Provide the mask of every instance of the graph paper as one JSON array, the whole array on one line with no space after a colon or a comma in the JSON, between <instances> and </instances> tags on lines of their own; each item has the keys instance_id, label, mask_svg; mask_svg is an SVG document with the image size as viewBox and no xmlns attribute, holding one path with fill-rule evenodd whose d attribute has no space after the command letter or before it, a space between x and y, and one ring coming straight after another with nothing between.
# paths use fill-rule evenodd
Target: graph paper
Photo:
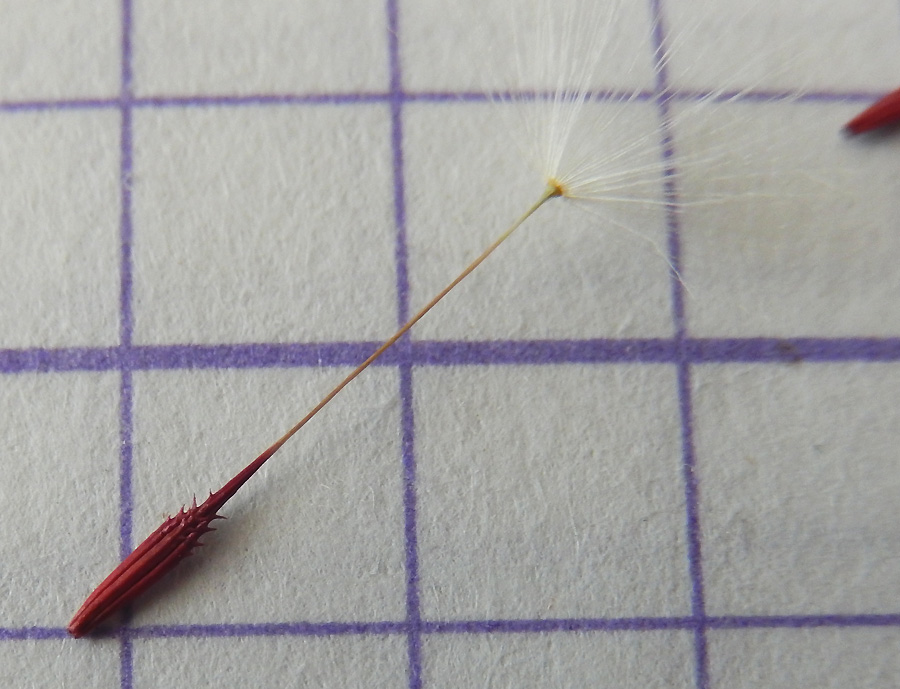
<instances>
[{"instance_id":1,"label":"graph paper","mask_svg":"<svg viewBox=\"0 0 900 689\"><path fill-rule=\"evenodd\" d=\"M594 76L595 108L617 107L616 94L632 93L621 134L655 137L659 200L620 226L563 201L553 202L295 438L232 500L205 546L120 619L89 638L70 640L64 627L89 591L170 512L220 486L293 423L536 199L543 180L521 161L496 94L510 90L515 4L410 0L113 1L0 2L0 591L0 683L5 687L215 687L895 687L900 679L900 525L900 270L900 140L889 134L848 140L841 124L900 80L900 7L895 0L821 0L801 4L644 0L623 5L609 30L619 48ZM677 116L723 88L732 94L701 118ZM682 162L715 151L710 171ZM734 203L694 203L704 189Z\"/></svg>"}]
</instances>

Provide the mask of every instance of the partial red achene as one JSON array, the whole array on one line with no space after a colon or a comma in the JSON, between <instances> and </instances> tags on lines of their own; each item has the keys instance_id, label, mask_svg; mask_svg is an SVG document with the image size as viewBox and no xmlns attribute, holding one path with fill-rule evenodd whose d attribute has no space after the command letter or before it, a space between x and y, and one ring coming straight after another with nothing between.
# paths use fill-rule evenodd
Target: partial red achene
<instances>
[{"instance_id":1,"label":"partial red achene","mask_svg":"<svg viewBox=\"0 0 900 689\"><path fill-rule=\"evenodd\" d=\"M213 520L225 518L216 514L225 504L280 446L276 444L269 448L215 493L211 493L207 500L198 506L195 499L190 507L181 509L178 514L165 520L162 525L146 538L89 596L68 625L68 633L77 638L87 634L105 619L133 600L163 576L200 544L199 539L203 534L213 530L209 525Z\"/></svg>"},{"instance_id":2,"label":"partial red achene","mask_svg":"<svg viewBox=\"0 0 900 689\"><path fill-rule=\"evenodd\" d=\"M853 134L859 134L893 124L900 123L900 89L897 89L879 100L845 125L845 129Z\"/></svg>"}]
</instances>

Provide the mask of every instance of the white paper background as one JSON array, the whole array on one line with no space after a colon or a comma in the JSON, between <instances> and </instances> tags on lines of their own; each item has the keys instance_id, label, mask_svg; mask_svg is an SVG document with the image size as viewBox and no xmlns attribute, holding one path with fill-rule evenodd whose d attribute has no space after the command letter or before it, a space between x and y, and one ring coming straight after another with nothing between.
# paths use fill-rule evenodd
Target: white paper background
<instances>
[{"instance_id":1,"label":"white paper background","mask_svg":"<svg viewBox=\"0 0 900 689\"><path fill-rule=\"evenodd\" d=\"M900 234L900 139L895 135L846 140L842 122L900 81L900 8L894 0L739 3L663 0L672 91L803 92L801 99L672 105L686 319L687 338L784 338L782 363L709 363L690 366L693 440L707 630L705 670L696 668L677 365L672 361L615 361L544 364L413 366L410 389L392 361L368 371L284 449L229 505L203 550L139 602L125 632L72 641L63 630L82 600L120 558L122 436L131 441L132 546L193 496L218 487L313 405L358 359L261 366L265 345L374 342L389 336L398 321L396 180L403 180L409 308L419 307L535 199L544 181L524 162L504 107L477 94L544 83L513 83L511 20L532 4L401 0L396 7L399 60L392 82L389 2L136 0L130 14L131 93L126 141L132 177L121 185L123 8L118 2L0 1L0 683L5 687L402 686L449 687L894 687L898 684L900 460ZM601 210L612 222L554 200L411 333L414 341L528 341L600 353L632 337L631 347L675 351L665 212L658 206ZM616 11L608 54L590 81L596 89L655 89L649 2ZM638 141L635 160L660 160L658 111L652 98L624 105L592 104L599 116L622 107L606 137ZM403 450L414 456L418 605L409 608ZM242 346L231 367L198 369L173 363L172 345ZM122 222L131 229L131 342L122 342ZM816 338L815 351L851 351L850 362L791 359L795 337ZM874 338L893 355L871 363L846 338ZM391 83L411 97L392 111ZM412 445L403 443L404 413L412 412ZM424 626L410 637L404 625L418 613Z\"/></svg>"}]
</instances>

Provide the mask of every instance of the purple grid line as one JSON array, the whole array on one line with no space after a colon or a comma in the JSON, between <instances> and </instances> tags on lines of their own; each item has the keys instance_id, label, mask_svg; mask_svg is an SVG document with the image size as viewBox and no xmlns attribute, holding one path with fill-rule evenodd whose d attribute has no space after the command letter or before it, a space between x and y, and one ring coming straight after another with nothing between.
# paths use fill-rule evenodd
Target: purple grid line
<instances>
[{"instance_id":1,"label":"purple grid line","mask_svg":"<svg viewBox=\"0 0 900 689\"><path fill-rule=\"evenodd\" d=\"M132 118L125 94L128 83L123 88L120 177L121 199L120 240L120 350L128 351L131 345L133 327L132 308L132 266L131 257L132 237L130 180L132 172ZM121 371L120 406L121 476L120 554L123 559L132 549L131 520L132 499L131 488L132 402L132 375L128 366L122 366Z\"/></svg>"},{"instance_id":2,"label":"purple grid line","mask_svg":"<svg viewBox=\"0 0 900 689\"><path fill-rule=\"evenodd\" d=\"M686 338L681 342L683 352L675 339L614 339L598 338L571 340L412 341L408 344L410 361L414 366L503 365L586 363L675 363L682 356L691 365L737 363L787 363L900 362L900 338ZM216 368L223 369L351 366L359 363L376 349L380 342L324 342L314 343L207 345L160 345L113 347L0 349L0 376L26 372L115 371L125 368L131 371ZM390 349L373 366L396 366L401 360L400 350Z\"/></svg>"},{"instance_id":3,"label":"purple grid line","mask_svg":"<svg viewBox=\"0 0 900 689\"><path fill-rule=\"evenodd\" d=\"M114 98L77 99L42 101L38 100L32 101L12 101L0 102L0 112L44 111L61 110L77 110L86 109L95 110L120 108L120 99Z\"/></svg>"},{"instance_id":4,"label":"purple grid line","mask_svg":"<svg viewBox=\"0 0 900 689\"><path fill-rule=\"evenodd\" d=\"M412 375L411 338L407 333L397 344L399 363L401 414L401 451L403 474L403 503L405 550L407 627L408 681L410 689L420 689L422 685L422 650L421 641L416 506L414 424ZM397 0L387 0L386 5L390 84L391 137L395 220L397 230L395 252L398 327L409 319L409 283L403 147L403 108L404 104L399 39L399 10Z\"/></svg>"},{"instance_id":5,"label":"purple grid line","mask_svg":"<svg viewBox=\"0 0 900 689\"><path fill-rule=\"evenodd\" d=\"M62 627L43 627L34 626L30 627L8 628L0 628L0 641L7 640L39 640L62 639L69 639L70 637L66 629Z\"/></svg>"},{"instance_id":6,"label":"purple grid line","mask_svg":"<svg viewBox=\"0 0 900 689\"><path fill-rule=\"evenodd\" d=\"M652 39L654 47L662 155L664 166L664 194L666 202L666 215L673 317L675 329L675 342L678 354L677 370L679 411L681 423L682 459L686 512L686 532L688 547L688 562L691 587L691 609L693 618L702 622L694 629L695 681L697 689L708 689L709 685L707 638L704 624L705 612L699 518L699 490L695 467L690 371L690 363L685 354L685 341L687 333L683 285L680 277L682 269L680 231L678 208L677 170L675 166L675 151L670 109L670 92L665 58L666 52L666 38L662 0L650 0L650 8L653 24Z\"/></svg>"},{"instance_id":7,"label":"purple grid line","mask_svg":"<svg viewBox=\"0 0 900 689\"><path fill-rule=\"evenodd\" d=\"M415 457L412 366L408 359L400 367L401 425L401 449L403 469L403 499L405 550L407 622L408 629L409 689L420 689L422 682L421 614L419 592L419 569L417 535L416 472Z\"/></svg>"},{"instance_id":8,"label":"purple grid line","mask_svg":"<svg viewBox=\"0 0 900 689\"><path fill-rule=\"evenodd\" d=\"M409 623L405 622L386 622L336 622L324 623L302 622L280 623L229 624L181 625L152 625L131 628L132 636L140 638L173 638L177 637L210 638L262 636L266 637L287 636L306 636L321 637L355 635L371 635L408 634Z\"/></svg>"},{"instance_id":9,"label":"purple grid line","mask_svg":"<svg viewBox=\"0 0 900 689\"><path fill-rule=\"evenodd\" d=\"M132 108L132 53L133 9L132 0L122 0L121 90L120 95L121 128L120 181L121 212L120 231L120 349L127 352L132 345L133 317L132 242L133 238L131 189L133 168ZM120 409L121 466L120 471L120 556L123 560L133 549L133 408L132 372L126 365L121 368ZM127 627L123 626L119 633L120 689L131 689L133 685L134 664L133 643ZM130 607L126 607L123 621L127 624L130 617Z\"/></svg>"},{"instance_id":10,"label":"purple grid line","mask_svg":"<svg viewBox=\"0 0 900 689\"><path fill-rule=\"evenodd\" d=\"M216 94L183 96L162 94L129 98L130 108L219 107L274 106L283 105L353 105L371 103L414 102L437 103L464 102L488 102L513 99L520 100L550 98L553 94L535 91L502 91L492 92L470 91L398 91L382 92ZM699 100L760 102L777 101L832 103L868 103L886 95L888 91L822 91L800 92L773 90L754 90L735 92L712 92L684 89L669 91L670 101L695 101ZM121 98L74 98L58 100L0 101L0 112L121 108ZM588 99L596 101L618 101L626 99L651 101L657 96L651 91L626 91L610 89L592 92Z\"/></svg>"},{"instance_id":11,"label":"purple grid line","mask_svg":"<svg viewBox=\"0 0 900 689\"><path fill-rule=\"evenodd\" d=\"M721 630L740 629L885 628L900 628L900 614L878 614L761 616L658 617L522 619L421 621L418 627L419 634L468 634L513 633L646 631L661 630L694 630L699 627ZM137 638L202 638L256 636L301 636L324 637L351 635L409 635L410 625L407 621L375 621L371 622L299 622L275 623L179 625L153 625L130 627L127 635L130 640ZM22 627L18 628L0 628L0 641L68 639L69 635L63 627ZM106 637L116 636L118 632L109 632ZM100 631L95 637L101 638L105 635Z\"/></svg>"},{"instance_id":12,"label":"purple grid line","mask_svg":"<svg viewBox=\"0 0 900 689\"><path fill-rule=\"evenodd\" d=\"M355 366L375 351L382 342L334 342L336 343L217 345L189 345L132 347L130 366L137 369L203 368L256 368L312 366ZM389 350L372 365L397 365L397 352Z\"/></svg>"},{"instance_id":13,"label":"purple grid line","mask_svg":"<svg viewBox=\"0 0 900 689\"><path fill-rule=\"evenodd\" d=\"M206 96L171 96L162 95L139 97L135 99L134 106L141 108L192 107L228 107L251 106L302 105L354 105L374 103L389 103L396 98L389 92L353 92L339 93L276 94L210 95Z\"/></svg>"},{"instance_id":14,"label":"purple grid line","mask_svg":"<svg viewBox=\"0 0 900 689\"><path fill-rule=\"evenodd\" d=\"M746 616L736 617L720 616L708 618L704 621L708 628L725 629L764 628L806 628L829 627L900 627L900 614L861 614L859 615L822 615L800 616Z\"/></svg>"},{"instance_id":15,"label":"purple grid line","mask_svg":"<svg viewBox=\"0 0 900 689\"><path fill-rule=\"evenodd\" d=\"M134 665L133 640L129 631L126 627L119 632L120 644L120 686L124 689L133 687Z\"/></svg>"}]
</instances>

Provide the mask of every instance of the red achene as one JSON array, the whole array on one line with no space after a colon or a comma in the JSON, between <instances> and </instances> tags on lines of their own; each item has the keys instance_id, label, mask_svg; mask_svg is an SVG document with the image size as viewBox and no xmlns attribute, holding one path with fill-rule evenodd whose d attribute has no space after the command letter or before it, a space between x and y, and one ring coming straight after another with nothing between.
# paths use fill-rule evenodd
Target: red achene
<instances>
[{"instance_id":1,"label":"red achene","mask_svg":"<svg viewBox=\"0 0 900 689\"><path fill-rule=\"evenodd\" d=\"M264 463L348 384L398 340L445 296L477 267L534 212L550 198L565 195L559 184L551 181L544 193L514 224L503 233L436 296L332 390L300 421L220 489L198 506L195 499L190 507L169 518L137 547L89 596L68 625L68 632L76 638L87 634L105 619L133 600L162 577L190 553L204 533L212 530L209 524L220 517L217 512Z\"/></svg>"},{"instance_id":2,"label":"red achene","mask_svg":"<svg viewBox=\"0 0 900 689\"><path fill-rule=\"evenodd\" d=\"M257 458L217 492L211 494L207 500L198 506L195 499L186 511L183 507L174 517L170 517L141 543L89 596L68 625L69 634L77 638L83 636L106 618L141 594L191 552L203 534L214 529L209 526L212 520L223 518L216 513L281 445L276 443Z\"/></svg>"}]
</instances>

